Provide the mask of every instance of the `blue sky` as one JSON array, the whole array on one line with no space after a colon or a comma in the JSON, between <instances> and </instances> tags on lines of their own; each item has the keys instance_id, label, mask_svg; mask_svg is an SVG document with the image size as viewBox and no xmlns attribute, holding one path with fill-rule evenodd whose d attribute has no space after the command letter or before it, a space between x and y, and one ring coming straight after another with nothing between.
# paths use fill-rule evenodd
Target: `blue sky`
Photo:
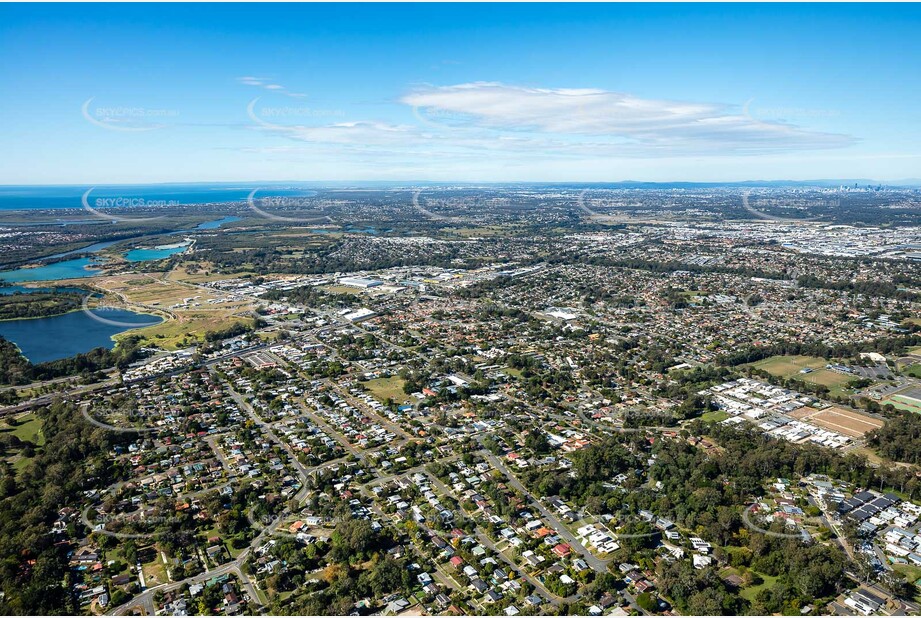
<instances>
[{"instance_id":1,"label":"blue sky","mask_svg":"<svg viewBox=\"0 0 921 618\"><path fill-rule=\"evenodd\" d=\"M921 177L921 132L918 109L921 92L921 7L914 5L524 5L0 5L0 70L5 96L0 97L0 184L301 180L578 181L866 178L893 180Z\"/></svg>"}]
</instances>

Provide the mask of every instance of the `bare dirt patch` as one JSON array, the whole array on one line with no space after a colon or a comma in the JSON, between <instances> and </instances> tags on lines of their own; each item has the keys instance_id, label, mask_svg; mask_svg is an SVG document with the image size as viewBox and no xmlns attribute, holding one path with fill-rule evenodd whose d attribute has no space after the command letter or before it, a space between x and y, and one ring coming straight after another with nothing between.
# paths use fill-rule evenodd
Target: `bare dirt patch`
<instances>
[{"instance_id":1,"label":"bare dirt patch","mask_svg":"<svg viewBox=\"0 0 921 618\"><path fill-rule=\"evenodd\" d=\"M854 438L861 438L867 433L883 426L884 421L856 412L837 407L832 407L820 410L808 407L804 407L790 413L790 416L799 420L803 420L823 428Z\"/></svg>"}]
</instances>

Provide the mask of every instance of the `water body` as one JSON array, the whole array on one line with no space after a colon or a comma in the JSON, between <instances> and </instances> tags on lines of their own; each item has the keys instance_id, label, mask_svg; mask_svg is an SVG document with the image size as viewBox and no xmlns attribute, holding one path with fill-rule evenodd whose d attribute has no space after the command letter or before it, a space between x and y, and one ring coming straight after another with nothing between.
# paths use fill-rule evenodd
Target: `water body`
<instances>
[{"instance_id":1,"label":"water body","mask_svg":"<svg viewBox=\"0 0 921 618\"><path fill-rule=\"evenodd\" d=\"M90 205L95 205L95 200L101 198L121 198L142 199L146 205L192 205L214 203L243 202L254 189L259 189L258 195L305 197L316 195L315 191L297 185L271 184L260 187L216 183L200 184L170 184L99 186L72 185L66 186L0 186L0 210L82 209L82 196L87 190L93 189L88 199Z\"/></svg>"},{"instance_id":2,"label":"water body","mask_svg":"<svg viewBox=\"0 0 921 618\"><path fill-rule=\"evenodd\" d=\"M91 253L96 253L120 241L108 241L95 243L82 248L76 249L69 251L48 256L41 259L48 260L56 259L76 254Z\"/></svg>"},{"instance_id":3,"label":"water body","mask_svg":"<svg viewBox=\"0 0 921 618\"><path fill-rule=\"evenodd\" d=\"M87 290L71 287L29 287L18 285L11 285L9 286L0 286L0 295L10 295L18 293L26 294L41 293L73 293L86 294Z\"/></svg>"},{"instance_id":4,"label":"water body","mask_svg":"<svg viewBox=\"0 0 921 618\"><path fill-rule=\"evenodd\" d=\"M242 220L240 217L232 216L228 216L220 219L199 224L195 229L198 230L207 230L216 229L220 228L224 224Z\"/></svg>"},{"instance_id":5,"label":"water body","mask_svg":"<svg viewBox=\"0 0 921 618\"><path fill-rule=\"evenodd\" d=\"M12 283L18 283L30 281L48 281L62 279L83 278L97 276L101 271L92 257L82 257L33 268L23 268L0 272L0 280Z\"/></svg>"},{"instance_id":6,"label":"water body","mask_svg":"<svg viewBox=\"0 0 921 618\"><path fill-rule=\"evenodd\" d=\"M141 248L133 249L125 253L125 259L130 262L139 262L163 259L185 251L189 247L191 243L187 241L185 242L168 245L163 245L152 248Z\"/></svg>"},{"instance_id":7,"label":"water body","mask_svg":"<svg viewBox=\"0 0 921 618\"><path fill-rule=\"evenodd\" d=\"M25 356L33 363L38 363L70 357L100 347L112 349L115 343L112 338L115 334L131 329L129 326L117 326L97 321L82 311L76 311L66 314L43 318L0 321L0 335L17 345ZM161 322L162 318L156 316L141 314L125 310L107 310L104 315L105 319L129 324L148 325Z\"/></svg>"}]
</instances>

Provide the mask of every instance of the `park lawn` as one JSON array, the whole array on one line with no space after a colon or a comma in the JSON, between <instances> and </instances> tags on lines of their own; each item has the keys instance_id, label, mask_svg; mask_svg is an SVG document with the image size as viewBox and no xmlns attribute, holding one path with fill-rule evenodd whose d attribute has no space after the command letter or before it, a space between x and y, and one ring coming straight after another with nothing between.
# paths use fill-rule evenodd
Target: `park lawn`
<instances>
[{"instance_id":1,"label":"park lawn","mask_svg":"<svg viewBox=\"0 0 921 618\"><path fill-rule=\"evenodd\" d=\"M912 565L893 564L892 566L895 571L905 576L906 580L916 585L916 591L921 584L921 567L917 567ZM917 592L914 597L914 602L921 602L921 592Z\"/></svg>"},{"instance_id":2,"label":"park lawn","mask_svg":"<svg viewBox=\"0 0 921 618\"><path fill-rule=\"evenodd\" d=\"M763 581L760 584L743 588L739 593L741 597L751 602L755 599L758 593L762 590L772 587L778 578L755 572Z\"/></svg>"},{"instance_id":3,"label":"park lawn","mask_svg":"<svg viewBox=\"0 0 921 618\"><path fill-rule=\"evenodd\" d=\"M397 376L393 376L385 378L377 378L360 383L369 390L381 403L385 403L389 399L400 404L410 402L409 398L403 390L405 380Z\"/></svg>"},{"instance_id":4,"label":"park lawn","mask_svg":"<svg viewBox=\"0 0 921 618\"><path fill-rule=\"evenodd\" d=\"M705 422L720 422L727 419L730 415L724 411L720 410L716 411L712 411L704 413L701 417L701 420Z\"/></svg>"},{"instance_id":5,"label":"park lawn","mask_svg":"<svg viewBox=\"0 0 921 618\"><path fill-rule=\"evenodd\" d=\"M913 377L917 378L921 378L921 364L914 364L903 368L903 374Z\"/></svg>"},{"instance_id":6,"label":"park lawn","mask_svg":"<svg viewBox=\"0 0 921 618\"><path fill-rule=\"evenodd\" d=\"M921 567L904 564L892 564L893 570L894 570L904 575L907 581L914 583L920 581L921 581Z\"/></svg>"},{"instance_id":7,"label":"park lawn","mask_svg":"<svg viewBox=\"0 0 921 618\"><path fill-rule=\"evenodd\" d=\"M37 446L42 446L45 442L45 438L42 432L42 423L40 419L33 414L27 414L16 419L17 423L14 427L4 427L0 429L0 433L9 433L15 436L21 440L31 442Z\"/></svg>"}]
</instances>

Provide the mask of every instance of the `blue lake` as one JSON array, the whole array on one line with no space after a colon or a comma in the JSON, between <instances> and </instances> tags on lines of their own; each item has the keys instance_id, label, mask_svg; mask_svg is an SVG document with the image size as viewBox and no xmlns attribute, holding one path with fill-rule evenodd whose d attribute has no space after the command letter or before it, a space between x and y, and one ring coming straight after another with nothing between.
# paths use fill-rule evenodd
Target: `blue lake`
<instances>
[{"instance_id":1,"label":"blue lake","mask_svg":"<svg viewBox=\"0 0 921 618\"><path fill-rule=\"evenodd\" d=\"M150 248L138 248L130 250L125 253L125 259L130 262L138 262L163 259L185 251L189 247L189 243L184 242L180 244L167 245Z\"/></svg>"},{"instance_id":2,"label":"blue lake","mask_svg":"<svg viewBox=\"0 0 921 618\"><path fill-rule=\"evenodd\" d=\"M0 295L10 295L18 293L26 294L39 293L68 293L73 292L81 294L86 294L87 290L71 287L61 287L57 286L51 287L28 287L20 285L11 285L7 286L0 286Z\"/></svg>"},{"instance_id":3,"label":"blue lake","mask_svg":"<svg viewBox=\"0 0 921 618\"><path fill-rule=\"evenodd\" d=\"M42 259L47 260L60 258L75 254L90 253L95 253L115 244L115 243L120 241L107 241L95 243L81 248L48 256Z\"/></svg>"},{"instance_id":4,"label":"blue lake","mask_svg":"<svg viewBox=\"0 0 921 618\"><path fill-rule=\"evenodd\" d=\"M220 219L199 224L195 229L200 230L207 230L216 229L220 228L224 224L242 220L240 217L232 216L228 216Z\"/></svg>"},{"instance_id":5,"label":"blue lake","mask_svg":"<svg viewBox=\"0 0 921 618\"><path fill-rule=\"evenodd\" d=\"M98 198L143 198L145 203L162 202L184 205L193 205L213 203L245 203L247 197L256 186L241 186L235 183L169 183L165 184L115 185L93 187L82 185L28 186L0 186L0 210L59 209L82 209L82 198L87 189L93 189L88 199L91 203ZM317 192L302 184L270 183L260 187L259 195L310 197Z\"/></svg>"},{"instance_id":6,"label":"blue lake","mask_svg":"<svg viewBox=\"0 0 921 618\"><path fill-rule=\"evenodd\" d=\"M48 281L62 279L82 278L95 276L101 272L93 258L83 257L33 268L23 268L0 272L0 280L12 283L19 283L29 281Z\"/></svg>"},{"instance_id":7,"label":"blue lake","mask_svg":"<svg viewBox=\"0 0 921 618\"><path fill-rule=\"evenodd\" d=\"M161 322L162 318L114 308L98 314L105 319L126 324L121 326L101 322L81 311L77 311L53 317L4 321L0 321L0 335L17 345L25 356L33 363L38 363L70 357L99 347L114 348L113 335L130 329L129 323L144 326Z\"/></svg>"}]
</instances>

